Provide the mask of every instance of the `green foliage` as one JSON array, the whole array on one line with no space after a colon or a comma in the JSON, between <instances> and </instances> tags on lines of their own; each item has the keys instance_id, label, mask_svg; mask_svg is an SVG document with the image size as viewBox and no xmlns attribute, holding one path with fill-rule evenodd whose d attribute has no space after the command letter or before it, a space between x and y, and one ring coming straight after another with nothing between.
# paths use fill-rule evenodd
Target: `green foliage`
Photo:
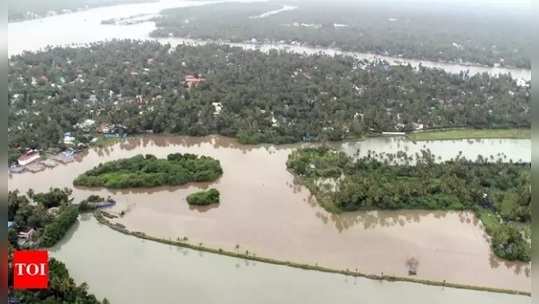
<instances>
[{"instance_id":1,"label":"green foliage","mask_svg":"<svg viewBox=\"0 0 539 304\"><path fill-rule=\"evenodd\" d=\"M97 195L90 195L87 199L83 200L79 203L79 208L80 212L84 212L93 210L97 209L92 205L92 203L104 202L105 200L106 199L102 197Z\"/></svg>"},{"instance_id":2,"label":"green foliage","mask_svg":"<svg viewBox=\"0 0 539 304\"><path fill-rule=\"evenodd\" d=\"M49 259L49 286L47 289L29 290L16 290L9 296L16 299L21 303L44 304L54 304L58 303L69 304L94 304L107 303L105 299L101 302L97 300L95 296L88 293L88 287L86 283L77 286L73 279L71 278L67 269L63 263L53 258ZM9 274L11 277L11 270Z\"/></svg>"},{"instance_id":3,"label":"green foliage","mask_svg":"<svg viewBox=\"0 0 539 304\"><path fill-rule=\"evenodd\" d=\"M77 177L74 181L74 185L78 186L95 187L119 188L142 187L153 187L165 185L175 186L185 184L191 182L204 182L213 181L220 177L223 173L219 161L209 157L190 154L181 154L177 153L168 155L167 159L158 159L152 155L139 155L126 159L116 160L101 164Z\"/></svg>"},{"instance_id":4,"label":"green foliage","mask_svg":"<svg viewBox=\"0 0 539 304\"><path fill-rule=\"evenodd\" d=\"M15 224L14 230L18 232L32 228L37 229L41 228L52 220L50 215L47 213L47 209L42 205L32 205L26 196L20 195L18 191L10 191L8 194L8 220L14 222Z\"/></svg>"},{"instance_id":5,"label":"green foliage","mask_svg":"<svg viewBox=\"0 0 539 304\"><path fill-rule=\"evenodd\" d=\"M31 197L34 201L41 204L46 208L57 207L66 204L70 202L70 195L72 194L72 190L67 188L62 189L58 188L50 188L48 193L41 193L35 194Z\"/></svg>"},{"instance_id":6,"label":"green foliage","mask_svg":"<svg viewBox=\"0 0 539 304\"><path fill-rule=\"evenodd\" d=\"M425 129L465 127L474 128L530 128L530 87L519 86L512 77L505 75L494 77L484 74L471 76L465 73L453 74L437 69L392 66L385 62L371 62L348 56L302 55L276 51L266 53L221 45L179 46L175 48L152 41L112 41L92 44L86 48L52 48L36 53L26 53L11 57L8 78L9 108L8 131L10 158L14 159L24 148L35 147L44 150L59 146L64 132L70 131L78 138L84 134L73 126L87 119L94 119L97 125L104 123L125 125L128 135L148 131L197 136L215 134L236 137L243 143L283 143L340 140L385 131L410 130L414 123L422 123ZM184 86L183 77L194 72L202 73L207 82L190 89ZM49 79L42 84L31 82L43 76ZM215 103L223 105L221 111L216 114Z\"/></svg>"},{"instance_id":7,"label":"green foliage","mask_svg":"<svg viewBox=\"0 0 539 304\"><path fill-rule=\"evenodd\" d=\"M491 236L492 247L496 255L505 259L513 261L513 260L526 261L526 262L530 261L530 245L524 240L522 235L520 231L516 228L508 225L500 225L498 229L494 230Z\"/></svg>"},{"instance_id":8,"label":"green foliage","mask_svg":"<svg viewBox=\"0 0 539 304\"><path fill-rule=\"evenodd\" d=\"M29 201L26 196L22 195L19 195L19 193L16 189L15 191L9 191L8 196L8 221L14 221L16 215L19 209L25 206L28 206L30 202Z\"/></svg>"},{"instance_id":9,"label":"green foliage","mask_svg":"<svg viewBox=\"0 0 539 304\"><path fill-rule=\"evenodd\" d=\"M317 197L321 204L329 210L337 212L359 210L386 209L470 210L475 211L484 223L487 233L492 236L492 247L497 256L511 260L529 261L530 247L525 238L511 222L518 222L529 226L531 218L531 191L529 179L530 171L530 163L503 163L499 159L496 163L480 157L475 161L470 161L461 157L445 162L437 163L430 151L423 151L413 157L401 152L394 154L378 154L369 152L368 156L355 160L343 153L332 150L326 147L300 149L290 154L286 166L294 173L302 177L309 188ZM332 179L336 185L333 189L325 189L319 182L327 178Z\"/></svg>"},{"instance_id":10,"label":"green foliage","mask_svg":"<svg viewBox=\"0 0 539 304\"><path fill-rule=\"evenodd\" d=\"M219 203L220 199L220 194L218 190L213 188L210 188L210 189L203 191L196 192L191 194L187 197L187 202L191 205L207 205Z\"/></svg>"},{"instance_id":11,"label":"green foliage","mask_svg":"<svg viewBox=\"0 0 539 304\"><path fill-rule=\"evenodd\" d=\"M79 214L79 207L71 205L63 208L63 209L54 221L46 225L44 231L43 235L41 239L41 246L48 247L52 246L63 237L68 230L76 221Z\"/></svg>"}]
</instances>

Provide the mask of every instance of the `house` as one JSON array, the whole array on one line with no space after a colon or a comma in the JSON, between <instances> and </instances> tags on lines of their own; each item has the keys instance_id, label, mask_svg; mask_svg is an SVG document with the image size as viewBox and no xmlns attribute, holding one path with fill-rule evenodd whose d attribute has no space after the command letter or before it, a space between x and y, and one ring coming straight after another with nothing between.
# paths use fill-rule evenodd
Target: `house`
<instances>
[{"instance_id":1,"label":"house","mask_svg":"<svg viewBox=\"0 0 539 304\"><path fill-rule=\"evenodd\" d=\"M101 124L97 129L97 133L101 133L106 137L119 137L124 134L127 133L127 129L125 126L118 124L111 124L113 125L107 124Z\"/></svg>"},{"instance_id":2,"label":"house","mask_svg":"<svg viewBox=\"0 0 539 304\"><path fill-rule=\"evenodd\" d=\"M32 228L31 229L25 232L19 232L17 236L18 236L18 238L17 243L19 247L24 248L28 248L32 246L33 245L33 241L31 240L34 238L34 234L37 232Z\"/></svg>"},{"instance_id":3,"label":"house","mask_svg":"<svg viewBox=\"0 0 539 304\"><path fill-rule=\"evenodd\" d=\"M75 144L74 143L76 139L74 136L72 136L71 132L67 132L65 133L64 134L64 144L69 145Z\"/></svg>"},{"instance_id":4,"label":"house","mask_svg":"<svg viewBox=\"0 0 539 304\"><path fill-rule=\"evenodd\" d=\"M197 86L201 83L206 81L206 79L205 78L201 78L198 74L190 74L185 76L184 83L188 88L196 87Z\"/></svg>"},{"instance_id":5,"label":"house","mask_svg":"<svg viewBox=\"0 0 539 304\"><path fill-rule=\"evenodd\" d=\"M52 207L47 210L47 212L48 214L53 215L55 216L59 214L60 210L60 207Z\"/></svg>"},{"instance_id":6,"label":"house","mask_svg":"<svg viewBox=\"0 0 539 304\"><path fill-rule=\"evenodd\" d=\"M101 124L97 129L97 132L100 133L104 134L109 133L110 133L110 128L111 128L109 124L106 124L105 123Z\"/></svg>"},{"instance_id":7,"label":"house","mask_svg":"<svg viewBox=\"0 0 539 304\"><path fill-rule=\"evenodd\" d=\"M24 166L41 159L39 152L35 150L30 150L28 151L19 157L17 161L18 161L19 165Z\"/></svg>"},{"instance_id":8,"label":"house","mask_svg":"<svg viewBox=\"0 0 539 304\"><path fill-rule=\"evenodd\" d=\"M95 121L91 119L86 119L85 121L78 123L75 126L76 128L84 130L88 130L94 126L95 125Z\"/></svg>"},{"instance_id":9,"label":"house","mask_svg":"<svg viewBox=\"0 0 539 304\"><path fill-rule=\"evenodd\" d=\"M412 123L414 130L423 130L424 128L424 124L420 123Z\"/></svg>"},{"instance_id":10,"label":"house","mask_svg":"<svg viewBox=\"0 0 539 304\"><path fill-rule=\"evenodd\" d=\"M18 233L18 237L27 241L32 239L33 235L37 232L32 228L25 232L20 232Z\"/></svg>"}]
</instances>

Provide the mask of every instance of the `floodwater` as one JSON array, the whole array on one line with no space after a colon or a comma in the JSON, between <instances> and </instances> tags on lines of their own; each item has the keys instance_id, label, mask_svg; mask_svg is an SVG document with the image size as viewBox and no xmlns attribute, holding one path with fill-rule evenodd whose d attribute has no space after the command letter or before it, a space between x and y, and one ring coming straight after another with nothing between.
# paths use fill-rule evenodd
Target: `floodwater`
<instances>
[{"instance_id":1,"label":"floodwater","mask_svg":"<svg viewBox=\"0 0 539 304\"><path fill-rule=\"evenodd\" d=\"M149 37L149 33L155 29L155 24L151 21L128 25L103 25L101 21L111 19L126 18L141 15L154 15L167 8L185 7L209 4L223 1L206 2L202 1L162 0L158 2L135 4L129 4L97 8L84 11L32 20L22 22L8 23L8 55L15 55L26 51L38 51L48 46L85 45L89 43L114 39L154 39ZM226 43L234 46L265 51L272 49L278 49L301 54L316 54L323 53L331 56L338 55L354 56L359 59L376 60L384 60L394 65L409 64L415 67L421 65L426 67L439 68L451 73L457 73L468 70L470 75L481 73L488 73L492 75L506 74L510 73L516 79L521 79L527 81L531 80L531 71L526 69L499 68L408 59L355 52L344 52L340 50L331 48L319 48L294 45L276 44ZM180 44L204 44L212 41L177 38L157 39L163 43ZM257 0L244 0L243 2L257 2Z\"/></svg>"},{"instance_id":2,"label":"floodwater","mask_svg":"<svg viewBox=\"0 0 539 304\"><path fill-rule=\"evenodd\" d=\"M412 211L400 212L356 212L338 216L329 214L319 207L305 188L296 182L285 166L287 155L295 146L242 146L229 139L220 137L199 138L154 136L129 140L106 148L91 150L78 161L40 172L9 176L8 189L47 191L49 187L71 187L75 176L102 162L148 152L163 157L172 152L188 152L209 155L220 159L225 172L223 177L211 185L221 190L222 202L219 206L206 209L189 209L184 198L194 190L208 186L204 184L121 191L74 189L75 200L79 201L91 194L112 195L120 202L111 212L127 211L121 220L129 229L143 231L156 236L175 238L186 236L192 241L229 249L240 245L238 250L248 250L259 255L367 272L406 275L405 260L413 256L419 260L418 277L530 291L529 264L503 262L492 256L483 232L476 218L469 213ZM529 297L434 287L419 284L382 282L260 263L194 251L143 240L121 234L97 223L93 218L83 215L67 236L51 250L51 255L64 261L77 283L88 282L90 291L117 304L146 303L317 303L531 303ZM148 35L156 26L151 22L117 26L100 24L104 20L157 14L163 9L207 4L200 1L164 0L153 3L118 5L40 19L8 24L8 55L43 49L48 46L85 45L89 43L114 39L151 39ZM351 154L359 151L395 152L398 148L413 153L425 145L444 159L453 157L461 150L471 159L478 155L504 153L511 159L530 161L530 140L496 140L432 142L416 144L397 138L377 138L358 143L343 143L340 148ZM369 60L382 59L392 63L441 68L452 73L469 70L470 74L487 72L493 75L511 73L516 79L531 80L531 70L493 68L421 61L291 45L232 44L245 48L265 51L276 48L298 53L312 54L322 52L329 55L343 54ZM178 39L159 39L164 43L204 44L208 41Z\"/></svg>"},{"instance_id":3,"label":"floodwater","mask_svg":"<svg viewBox=\"0 0 539 304\"><path fill-rule=\"evenodd\" d=\"M504 262L493 256L481 225L472 213L460 212L395 211L373 212L356 212L339 215L329 214L319 206L309 193L286 169L287 156L296 146L273 146L269 145L249 146L239 145L232 139L216 136L201 138L165 136L146 136L127 140L106 148L92 149L79 161L33 174L27 173L10 176L9 189L45 191L50 187L70 187L75 177L101 162L147 153L162 157L174 152L203 154L220 159L224 174L218 181L208 184L192 184L180 187L109 191L105 189L75 189L74 196L77 202L90 194L111 195L120 203L109 211L116 213L124 211L126 215L117 221L134 231L142 231L153 236L175 239L186 237L192 242L222 249L248 251L257 255L342 269L357 269L361 272L407 276L406 259L415 258L419 261L418 278L527 291L531 288L529 264ZM409 150L424 146L431 149L433 153L452 151L457 154L455 147L463 147L465 157L475 158L478 152L504 153L512 157L530 161L530 140L494 140L425 142L415 144L403 138L387 138L374 138L354 143L341 143L342 149L354 151L358 149L364 153L368 150L384 151L404 147ZM185 201L187 194L210 185L221 191L221 204L208 208L190 208ZM497 142L495 151L490 147Z\"/></svg>"},{"instance_id":4,"label":"floodwater","mask_svg":"<svg viewBox=\"0 0 539 304\"><path fill-rule=\"evenodd\" d=\"M279 303L301 303L322 304L329 303L350 304L365 303L376 304L399 303L452 304L457 303L520 304L531 303L530 297L436 287L410 283L378 281L273 265L195 251L143 240L121 234L97 223L93 217L87 214L81 216L79 221L59 244L50 250L50 255L65 262L70 273L77 283L85 282L89 283L89 291L101 299L105 297L115 304L137 304L158 303L162 304L185 303L223 304L250 303L270 304Z\"/></svg>"}]
</instances>

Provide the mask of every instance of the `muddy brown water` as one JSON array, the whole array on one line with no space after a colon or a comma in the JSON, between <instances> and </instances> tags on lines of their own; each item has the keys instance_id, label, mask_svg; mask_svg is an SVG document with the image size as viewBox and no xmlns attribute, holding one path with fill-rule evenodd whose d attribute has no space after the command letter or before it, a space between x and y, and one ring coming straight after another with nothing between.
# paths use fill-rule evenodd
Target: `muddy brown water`
<instances>
[{"instance_id":1,"label":"muddy brown water","mask_svg":"<svg viewBox=\"0 0 539 304\"><path fill-rule=\"evenodd\" d=\"M147 153L162 157L173 152L186 152L207 155L219 159L224 170L223 176L214 183L117 191L77 188L73 189L76 202L91 194L112 195L119 203L109 211L115 214L125 210L125 215L117 221L134 231L142 231L153 236L175 239L186 237L192 242L230 250L248 251L256 255L341 269L355 269L367 273L408 276L406 261L411 258L418 259L417 277L427 279L474 285L530 291L531 287L530 265L526 263L510 263L499 259L492 255L487 238L480 223L472 213L463 212L391 211L345 213L341 215L329 214L317 204L308 191L286 169L286 157L295 146L246 146L237 144L235 140L216 136L203 138L158 136L129 139L109 147L92 149L75 162L36 173L27 173L9 176L9 189L45 191L50 187L71 187L73 178L101 162ZM396 146L412 150L424 145L449 157L456 143L431 142L416 144L397 138L373 138L362 142L339 144L346 152L358 147L366 153L366 147L380 151L392 150ZM503 140L495 151L487 148L493 142L485 141L457 141L464 147L474 145L469 156L478 151L504 152L514 158L525 158L529 153L529 143L516 140ZM203 209L189 207L184 199L188 194L211 185L221 191L221 204ZM100 246L89 242L88 246Z\"/></svg>"},{"instance_id":2,"label":"muddy brown water","mask_svg":"<svg viewBox=\"0 0 539 304\"><path fill-rule=\"evenodd\" d=\"M67 236L50 251L51 255L63 261L76 282L88 282L90 291L100 299L105 297L115 304L146 304L150 303L171 304L183 303L218 304L256 303L260 304L293 303L325 304L329 303L350 304L364 303L375 304L400 303L449 304L461 303L516 304L531 304L531 297L469 290L438 287L412 283L379 281L273 265L201 252L144 240L122 234L100 224L90 215L81 215L79 222L73 226Z\"/></svg>"}]
</instances>

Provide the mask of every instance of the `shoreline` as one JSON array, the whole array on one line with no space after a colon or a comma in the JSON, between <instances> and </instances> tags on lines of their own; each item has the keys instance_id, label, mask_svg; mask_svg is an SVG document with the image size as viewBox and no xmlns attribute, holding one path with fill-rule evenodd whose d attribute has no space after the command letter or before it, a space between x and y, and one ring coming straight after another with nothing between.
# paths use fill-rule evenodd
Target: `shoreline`
<instances>
[{"instance_id":1,"label":"shoreline","mask_svg":"<svg viewBox=\"0 0 539 304\"><path fill-rule=\"evenodd\" d=\"M431 280L381 274L381 275L363 273L359 271L344 270L333 268L290 261L279 260L267 257L263 257L252 255L247 252L243 253L226 250L219 248L215 248L201 244L197 245L193 244L188 241L170 240L147 235L143 232L131 231L121 224L111 222L102 211L97 211L93 213L98 223L105 225L111 229L121 233L127 235L164 244L170 245L232 257L272 264L291 267L306 270L318 271L328 273L340 274L348 276L361 277L373 280L396 282L404 282L415 283L433 286L446 287L479 291L501 293L514 295L531 296L531 292L482 286L469 285L443 281L443 282Z\"/></svg>"}]
</instances>

